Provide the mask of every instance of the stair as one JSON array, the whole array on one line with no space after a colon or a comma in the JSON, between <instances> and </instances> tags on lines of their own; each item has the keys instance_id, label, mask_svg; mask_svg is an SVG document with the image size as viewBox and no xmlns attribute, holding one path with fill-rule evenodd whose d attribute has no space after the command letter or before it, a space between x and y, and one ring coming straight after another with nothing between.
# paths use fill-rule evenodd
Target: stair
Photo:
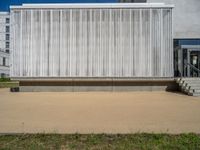
<instances>
[{"instance_id":1,"label":"stair","mask_svg":"<svg viewBox=\"0 0 200 150\"><path fill-rule=\"evenodd\" d=\"M179 85L181 91L186 94L190 96L200 96L200 78L178 78L176 81Z\"/></svg>"}]
</instances>

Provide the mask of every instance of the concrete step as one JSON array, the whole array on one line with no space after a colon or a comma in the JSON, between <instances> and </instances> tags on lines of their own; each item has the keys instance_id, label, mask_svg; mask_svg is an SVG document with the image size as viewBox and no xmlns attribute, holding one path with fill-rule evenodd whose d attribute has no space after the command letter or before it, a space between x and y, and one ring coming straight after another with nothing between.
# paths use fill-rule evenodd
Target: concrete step
<instances>
[{"instance_id":1,"label":"concrete step","mask_svg":"<svg viewBox=\"0 0 200 150\"><path fill-rule=\"evenodd\" d=\"M188 84L190 85L182 86L183 89L198 89L196 90L200 89L200 86L198 85L194 85Z\"/></svg>"},{"instance_id":2,"label":"concrete step","mask_svg":"<svg viewBox=\"0 0 200 150\"><path fill-rule=\"evenodd\" d=\"M193 96L199 97L200 95L200 93L193 93Z\"/></svg>"},{"instance_id":3,"label":"concrete step","mask_svg":"<svg viewBox=\"0 0 200 150\"><path fill-rule=\"evenodd\" d=\"M189 89L188 92L191 93L200 93L200 90L198 89Z\"/></svg>"},{"instance_id":4,"label":"concrete step","mask_svg":"<svg viewBox=\"0 0 200 150\"><path fill-rule=\"evenodd\" d=\"M196 82L184 82L183 85L187 85L200 86L200 83Z\"/></svg>"},{"instance_id":5,"label":"concrete step","mask_svg":"<svg viewBox=\"0 0 200 150\"><path fill-rule=\"evenodd\" d=\"M193 89L200 90L200 86L187 86L191 89Z\"/></svg>"},{"instance_id":6,"label":"concrete step","mask_svg":"<svg viewBox=\"0 0 200 150\"><path fill-rule=\"evenodd\" d=\"M200 93L200 89L194 89L195 94L196 93Z\"/></svg>"},{"instance_id":7,"label":"concrete step","mask_svg":"<svg viewBox=\"0 0 200 150\"><path fill-rule=\"evenodd\" d=\"M186 87L182 87L182 90L186 92L188 92L196 90L200 90L200 87L190 86L184 86Z\"/></svg>"},{"instance_id":8,"label":"concrete step","mask_svg":"<svg viewBox=\"0 0 200 150\"><path fill-rule=\"evenodd\" d=\"M180 83L182 79L183 78L177 78L176 81L176 83Z\"/></svg>"},{"instance_id":9,"label":"concrete step","mask_svg":"<svg viewBox=\"0 0 200 150\"><path fill-rule=\"evenodd\" d=\"M180 80L182 81L178 81L176 82L180 85L178 86L185 86L185 84L193 84L200 85L200 80L194 81L196 80L188 80L190 81Z\"/></svg>"},{"instance_id":10,"label":"concrete step","mask_svg":"<svg viewBox=\"0 0 200 150\"><path fill-rule=\"evenodd\" d=\"M187 82L185 81L183 81L179 83L179 86L186 86Z\"/></svg>"},{"instance_id":11,"label":"concrete step","mask_svg":"<svg viewBox=\"0 0 200 150\"><path fill-rule=\"evenodd\" d=\"M198 86L193 86L195 85L191 86L186 86L190 89L200 89L200 86L196 85Z\"/></svg>"},{"instance_id":12,"label":"concrete step","mask_svg":"<svg viewBox=\"0 0 200 150\"><path fill-rule=\"evenodd\" d=\"M182 92L192 96L200 96L200 78L178 78L176 81L179 85Z\"/></svg>"},{"instance_id":13,"label":"concrete step","mask_svg":"<svg viewBox=\"0 0 200 150\"><path fill-rule=\"evenodd\" d=\"M199 85L200 87L200 81L184 81L184 83L195 85Z\"/></svg>"},{"instance_id":14,"label":"concrete step","mask_svg":"<svg viewBox=\"0 0 200 150\"><path fill-rule=\"evenodd\" d=\"M200 81L200 78L184 78L180 80L183 81L192 81L190 82L195 81Z\"/></svg>"},{"instance_id":15,"label":"concrete step","mask_svg":"<svg viewBox=\"0 0 200 150\"><path fill-rule=\"evenodd\" d=\"M187 81L181 80L183 81L179 82L179 85L191 84L195 84L200 85L200 80L194 81L196 80L193 80L189 81L191 80Z\"/></svg>"},{"instance_id":16,"label":"concrete step","mask_svg":"<svg viewBox=\"0 0 200 150\"><path fill-rule=\"evenodd\" d=\"M200 93L188 93L189 96L193 96L198 97L200 96Z\"/></svg>"}]
</instances>

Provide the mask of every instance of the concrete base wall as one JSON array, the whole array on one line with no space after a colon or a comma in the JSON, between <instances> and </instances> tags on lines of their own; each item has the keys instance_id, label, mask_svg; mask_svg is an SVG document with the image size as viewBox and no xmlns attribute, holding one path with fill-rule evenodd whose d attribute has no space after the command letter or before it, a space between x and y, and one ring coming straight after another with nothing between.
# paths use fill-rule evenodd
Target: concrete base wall
<instances>
[{"instance_id":1,"label":"concrete base wall","mask_svg":"<svg viewBox=\"0 0 200 150\"><path fill-rule=\"evenodd\" d=\"M175 81L176 80L131 80L115 81L111 80L103 81L88 81L84 80L86 81L20 81L19 85L19 91L24 92L76 92L97 91L116 91L120 92L121 91L176 91L178 90L178 86Z\"/></svg>"}]
</instances>

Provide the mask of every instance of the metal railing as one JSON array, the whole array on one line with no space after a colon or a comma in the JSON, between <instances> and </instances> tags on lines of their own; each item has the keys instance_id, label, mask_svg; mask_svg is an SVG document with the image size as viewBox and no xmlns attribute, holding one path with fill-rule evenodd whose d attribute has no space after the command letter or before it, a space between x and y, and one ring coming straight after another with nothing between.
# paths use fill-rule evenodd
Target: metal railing
<instances>
[{"instance_id":1,"label":"metal railing","mask_svg":"<svg viewBox=\"0 0 200 150\"><path fill-rule=\"evenodd\" d=\"M200 69L199 69L193 65L187 62L188 63L183 63L185 64L185 68L189 69L190 66L192 69L192 71L196 71L197 75L197 77L200 77ZM190 78L191 76L190 77L191 73L191 71L189 76ZM187 74L187 76L188 76L188 75ZM192 75L192 77L193 77L193 76Z\"/></svg>"}]
</instances>

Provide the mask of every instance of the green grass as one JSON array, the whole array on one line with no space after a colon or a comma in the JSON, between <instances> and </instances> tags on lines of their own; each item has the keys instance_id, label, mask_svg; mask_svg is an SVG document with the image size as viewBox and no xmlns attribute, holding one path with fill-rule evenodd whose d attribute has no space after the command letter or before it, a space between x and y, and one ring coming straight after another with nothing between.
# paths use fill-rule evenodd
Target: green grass
<instances>
[{"instance_id":1,"label":"green grass","mask_svg":"<svg viewBox=\"0 0 200 150\"><path fill-rule=\"evenodd\" d=\"M0 78L0 88L5 88L18 87L19 85L19 83L15 81L16 82L11 81L10 78Z\"/></svg>"},{"instance_id":2,"label":"green grass","mask_svg":"<svg viewBox=\"0 0 200 150\"><path fill-rule=\"evenodd\" d=\"M0 149L12 149L16 150L20 149L33 150L52 149L83 150L91 149L94 150L152 150L200 150L200 135L194 134L182 134L178 135L158 134L129 134L125 135L117 134L119 135L111 134L113 135L103 134L90 134L86 135L74 134L69 135L69 134L29 134L22 135L4 135L0 136Z\"/></svg>"},{"instance_id":3,"label":"green grass","mask_svg":"<svg viewBox=\"0 0 200 150\"><path fill-rule=\"evenodd\" d=\"M19 83L17 82L0 82L0 88L5 88L18 87L19 85Z\"/></svg>"},{"instance_id":4,"label":"green grass","mask_svg":"<svg viewBox=\"0 0 200 150\"><path fill-rule=\"evenodd\" d=\"M10 82L10 78L0 78L0 82Z\"/></svg>"}]
</instances>

